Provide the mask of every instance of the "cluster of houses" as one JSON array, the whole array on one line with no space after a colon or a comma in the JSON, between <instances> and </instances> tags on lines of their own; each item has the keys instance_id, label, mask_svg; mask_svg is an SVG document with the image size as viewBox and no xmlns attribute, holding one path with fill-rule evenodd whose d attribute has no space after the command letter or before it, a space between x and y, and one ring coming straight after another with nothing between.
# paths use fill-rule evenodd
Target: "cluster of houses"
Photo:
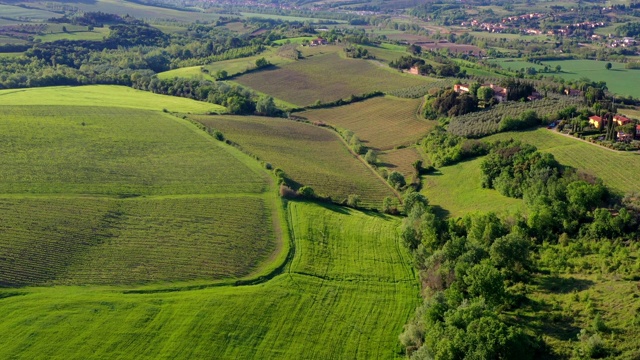
<instances>
[{"instance_id":1,"label":"cluster of houses","mask_svg":"<svg viewBox=\"0 0 640 360\"><path fill-rule=\"evenodd\" d=\"M638 43L637 42L634 38L630 37L625 37L621 39L615 39L611 42L609 46L613 48L620 47L627 47L634 46Z\"/></svg>"},{"instance_id":2,"label":"cluster of houses","mask_svg":"<svg viewBox=\"0 0 640 360\"><path fill-rule=\"evenodd\" d=\"M504 18L500 23L480 23L476 20L472 20L468 22L462 22L460 26L467 27L477 28L480 30L495 33L502 33L508 31L513 32L513 30L518 30L522 33L532 35L540 35L544 34L552 36L557 34L560 35L570 35L574 29L593 29L606 26L604 22L596 22L588 21L567 25L561 28L549 30L545 32L538 28L517 29L514 25L510 24L517 21L524 20L539 19L545 17L545 14L535 13L534 13Z\"/></svg>"},{"instance_id":3,"label":"cluster of houses","mask_svg":"<svg viewBox=\"0 0 640 360\"><path fill-rule=\"evenodd\" d=\"M589 124L597 129L601 129L605 128L608 124L607 119L603 119L602 117L594 115L594 116L589 117ZM618 126L623 126L634 122L630 119L621 115L615 115L613 118L613 122ZM617 139L619 141L628 141L633 140L634 136L633 135L620 132L618 132ZM636 138L640 137L640 125L636 125L635 128L636 129L635 134Z\"/></svg>"}]
</instances>

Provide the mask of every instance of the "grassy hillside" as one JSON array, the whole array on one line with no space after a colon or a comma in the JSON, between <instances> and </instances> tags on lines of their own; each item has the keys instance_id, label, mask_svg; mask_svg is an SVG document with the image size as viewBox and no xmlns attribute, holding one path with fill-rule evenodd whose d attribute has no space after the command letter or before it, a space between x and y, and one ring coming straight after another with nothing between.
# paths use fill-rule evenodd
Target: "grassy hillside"
<instances>
[{"instance_id":1,"label":"grassy hillside","mask_svg":"<svg viewBox=\"0 0 640 360\"><path fill-rule=\"evenodd\" d=\"M30 9L17 6L5 4L0 4L0 13L4 17L15 19L25 19L37 21L43 21L55 17L60 17L60 14L45 10L36 9L28 8Z\"/></svg>"},{"instance_id":2,"label":"grassy hillside","mask_svg":"<svg viewBox=\"0 0 640 360\"><path fill-rule=\"evenodd\" d=\"M20 89L0 90L0 105L61 105L119 107L161 111L165 109L175 112L200 113L207 113L211 112L220 113L227 112L223 106L178 97L154 94L149 92L141 91L122 86L102 85L87 86L71 87L67 86L26 89Z\"/></svg>"},{"instance_id":3,"label":"grassy hillside","mask_svg":"<svg viewBox=\"0 0 640 360\"><path fill-rule=\"evenodd\" d=\"M392 171L398 171L404 175L407 179L415 172L414 170L413 163L417 160L422 160L422 158L415 146L405 148L386 151L378 154L378 161L377 166L384 167Z\"/></svg>"},{"instance_id":4,"label":"grassy hillside","mask_svg":"<svg viewBox=\"0 0 640 360\"><path fill-rule=\"evenodd\" d=\"M640 191L640 184L637 180L637 171L640 167L640 155L632 153L616 152L572 138L566 137L545 129L539 129L532 131L503 133L484 138L489 141L493 140L514 138L531 144L546 152L552 153L561 164L575 168L594 175L602 179L607 186L624 193Z\"/></svg>"},{"instance_id":5,"label":"grassy hillside","mask_svg":"<svg viewBox=\"0 0 640 360\"><path fill-rule=\"evenodd\" d=\"M420 85L430 81L429 78L405 75L384 69L368 61L360 59L345 59L335 52L328 51L328 53L315 55L303 60L272 69L241 76L235 80L241 84L300 106L313 104L317 99L326 102L348 97L353 94L362 94L376 90L386 91Z\"/></svg>"},{"instance_id":6,"label":"grassy hillside","mask_svg":"<svg viewBox=\"0 0 640 360\"><path fill-rule=\"evenodd\" d=\"M469 212L513 212L524 209L524 205L521 200L506 197L494 190L482 188L480 163L483 159L479 158L474 160L462 162L454 165L440 168L438 173L423 177L424 185L423 192L431 204L442 209L451 216L461 216Z\"/></svg>"},{"instance_id":7,"label":"grassy hillside","mask_svg":"<svg viewBox=\"0 0 640 360\"><path fill-rule=\"evenodd\" d=\"M0 356L7 358L63 358L70 354L87 359L113 357L144 359L205 358L212 356L222 359L385 358L398 357L398 334L418 303L418 289L408 256L400 244L396 231L398 220L389 217L368 215L342 208L292 202L289 209L295 244L295 256L284 274L260 285L239 287L219 287L203 290L142 295L125 294L109 289L82 287L61 287L0 291L1 302L0 315L5 320L0 323Z\"/></svg>"},{"instance_id":8,"label":"grassy hillside","mask_svg":"<svg viewBox=\"0 0 640 360\"><path fill-rule=\"evenodd\" d=\"M80 106L22 106L0 106L1 167L0 185L0 259L0 286L21 286L39 284L125 284L162 281L211 280L243 277L264 266L277 250L281 231L271 179L256 161L236 150L215 140L187 121L160 112L134 109Z\"/></svg>"},{"instance_id":9,"label":"grassy hillside","mask_svg":"<svg viewBox=\"0 0 640 360\"><path fill-rule=\"evenodd\" d=\"M245 276L270 256L275 249L276 235L270 220L273 211L271 198L234 195L219 197L196 197L119 199L78 197L0 197L0 259L0 286L13 286L63 284L130 284L146 282L200 280L211 280Z\"/></svg>"},{"instance_id":10,"label":"grassy hillside","mask_svg":"<svg viewBox=\"0 0 640 360\"><path fill-rule=\"evenodd\" d=\"M3 120L0 124L0 151L11 156L3 156L1 162L3 170L0 175L0 193L61 193L127 195L238 193L261 193L267 188L267 176L254 162L229 152L205 134L197 132L191 124L167 114L132 109L58 106L0 106L0 116Z\"/></svg>"},{"instance_id":11,"label":"grassy hillside","mask_svg":"<svg viewBox=\"0 0 640 360\"><path fill-rule=\"evenodd\" d=\"M328 196L337 201L341 201L351 194L359 194L364 206L380 207L385 196L393 196L391 189L366 166L350 153L337 134L329 130L307 124L281 119L253 117L223 116L194 116L193 118L212 128L220 130L227 138L241 145L244 149L276 167L283 169L287 175L300 184L311 186L317 194Z\"/></svg>"},{"instance_id":12,"label":"grassy hillside","mask_svg":"<svg viewBox=\"0 0 640 360\"><path fill-rule=\"evenodd\" d=\"M104 37L108 36L110 30L107 26L102 28L96 28L89 32L85 27L84 31L74 31L70 30L70 28L68 32L61 32L63 31L49 33L44 35L35 36L34 38L42 41L43 42L50 42L64 39L71 40L88 40L101 41Z\"/></svg>"},{"instance_id":13,"label":"grassy hillside","mask_svg":"<svg viewBox=\"0 0 640 360\"><path fill-rule=\"evenodd\" d=\"M640 97L640 92L636 85L636 79L640 75L640 71L627 69L623 63L612 62L612 69L608 71L605 67L607 61L585 60L568 60L544 61L542 66L518 60L510 59L504 59L494 61L507 70L509 68L516 70L523 68L532 67L541 70L546 64L550 69L554 70L557 65L561 65L561 72L550 74L555 76L564 78L566 80L576 80L585 77L593 81L605 81L610 92L622 95L629 95L635 97ZM506 34L499 34L501 36Z\"/></svg>"},{"instance_id":14,"label":"grassy hillside","mask_svg":"<svg viewBox=\"0 0 640 360\"><path fill-rule=\"evenodd\" d=\"M177 77L188 78L193 78L202 77L209 80L216 81L211 75L212 75L221 70L227 71L228 75L232 76L246 71L255 68L255 64L256 60L263 58L275 65L282 65L294 61L278 56L275 50L249 57L215 62L205 66L198 66L174 69L158 74L158 78L163 79L169 79ZM200 70L202 69L207 69L206 73Z\"/></svg>"},{"instance_id":15,"label":"grassy hillside","mask_svg":"<svg viewBox=\"0 0 640 360\"><path fill-rule=\"evenodd\" d=\"M130 1L108 0L97 0L93 1L74 2L74 6L78 7L81 11L92 12L98 11L123 15L129 15L141 19L166 19L175 20L183 22L192 22L197 20L204 21L214 21L220 16L214 13L206 13L198 11L179 10L145 5Z\"/></svg>"},{"instance_id":16,"label":"grassy hillside","mask_svg":"<svg viewBox=\"0 0 640 360\"><path fill-rule=\"evenodd\" d=\"M365 101L339 107L306 111L299 114L313 122L323 122L344 129L352 130L356 135L366 146L379 150L388 150L400 145L407 145L414 143L435 126L435 122L420 120L415 116L422 99L402 99L390 97L377 97Z\"/></svg>"}]
</instances>

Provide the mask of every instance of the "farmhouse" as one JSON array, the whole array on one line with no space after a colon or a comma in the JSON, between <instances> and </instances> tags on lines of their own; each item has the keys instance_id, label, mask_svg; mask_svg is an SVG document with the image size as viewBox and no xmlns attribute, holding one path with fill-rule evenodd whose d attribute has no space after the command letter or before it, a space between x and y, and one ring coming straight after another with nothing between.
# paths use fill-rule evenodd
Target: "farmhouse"
<instances>
[{"instance_id":1,"label":"farmhouse","mask_svg":"<svg viewBox=\"0 0 640 360\"><path fill-rule=\"evenodd\" d=\"M418 75L419 75L419 67L415 65L411 67L408 71L409 74Z\"/></svg>"},{"instance_id":2,"label":"farmhouse","mask_svg":"<svg viewBox=\"0 0 640 360\"><path fill-rule=\"evenodd\" d=\"M494 97L497 101L502 102L507 100L507 89L491 83L481 84L481 87L488 87L494 90ZM458 93L468 93L470 90L469 84L454 84L454 90Z\"/></svg>"},{"instance_id":3,"label":"farmhouse","mask_svg":"<svg viewBox=\"0 0 640 360\"><path fill-rule=\"evenodd\" d=\"M469 84L458 84L454 85L454 91L458 93L467 93L470 91L469 88Z\"/></svg>"},{"instance_id":4,"label":"farmhouse","mask_svg":"<svg viewBox=\"0 0 640 360\"><path fill-rule=\"evenodd\" d=\"M327 45L327 40L322 38L316 38L318 39L311 40L310 45L311 46Z\"/></svg>"},{"instance_id":5,"label":"farmhouse","mask_svg":"<svg viewBox=\"0 0 640 360\"><path fill-rule=\"evenodd\" d=\"M602 123L602 118L599 116L592 116L590 117L589 118L589 124L594 127L599 129L601 127Z\"/></svg>"},{"instance_id":6,"label":"farmhouse","mask_svg":"<svg viewBox=\"0 0 640 360\"><path fill-rule=\"evenodd\" d=\"M494 98L500 102L506 101L507 99L507 89L493 84L485 84L482 86L487 86L494 90Z\"/></svg>"},{"instance_id":7,"label":"farmhouse","mask_svg":"<svg viewBox=\"0 0 640 360\"><path fill-rule=\"evenodd\" d=\"M613 119L619 126L622 126L630 123L631 121L630 119L625 117L621 115L615 115Z\"/></svg>"},{"instance_id":8,"label":"farmhouse","mask_svg":"<svg viewBox=\"0 0 640 360\"><path fill-rule=\"evenodd\" d=\"M583 95L583 92L579 90L575 89L565 89L564 92L566 95L571 96L577 97Z\"/></svg>"},{"instance_id":9,"label":"farmhouse","mask_svg":"<svg viewBox=\"0 0 640 360\"><path fill-rule=\"evenodd\" d=\"M598 129L602 127L607 125L607 123L606 119L603 119L599 116L593 116L589 117L589 124ZM613 120L618 126L622 126L631 123L632 121L628 118L624 116L620 115L614 115Z\"/></svg>"}]
</instances>

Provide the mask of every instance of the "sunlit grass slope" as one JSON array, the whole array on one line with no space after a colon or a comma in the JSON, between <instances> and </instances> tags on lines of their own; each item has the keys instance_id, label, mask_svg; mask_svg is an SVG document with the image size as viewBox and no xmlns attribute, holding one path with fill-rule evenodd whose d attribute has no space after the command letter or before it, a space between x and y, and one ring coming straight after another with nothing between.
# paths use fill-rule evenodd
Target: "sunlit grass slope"
<instances>
[{"instance_id":1,"label":"sunlit grass slope","mask_svg":"<svg viewBox=\"0 0 640 360\"><path fill-rule=\"evenodd\" d=\"M397 233L398 220L378 215L369 215L341 208L293 202L289 207L296 252L294 259L283 274L261 285L238 287L220 287L195 291L147 294L124 294L108 288L62 287L0 291L0 315L4 319L0 324L0 356L6 358L62 358L75 357L89 359L112 358L151 359L195 358L238 359L306 359L355 358L364 359L400 357L397 336L418 302L418 289L408 255L400 243Z\"/></svg>"},{"instance_id":2,"label":"sunlit grass slope","mask_svg":"<svg viewBox=\"0 0 640 360\"><path fill-rule=\"evenodd\" d=\"M324 54L316 54L305 59L268 70L243 75L235 79L238 83L268 94L275 97L301 106L310 105L317 101L327 102L349 97L353 94L358 95L374 91L387 91L425 84L431 82L431 78L403 74L389 70L366 60L342 58L337 52L331 52ZM325 47L317 47L319 52Z\"/></svg>"},{"instance_id":3,"label":"sunlit grass slope","mask_svg":"<svg viewBox=\"0 0 640 360\"><path fill-rule=\"evenodd\" d=\"M237 152L232 153L188 122L164 113L118 108L57 106L0 106L0 151L7 156L0 157L0 193L73 193L77 194L142 195L223 193L260 193L266 189L266 174L255 161Z\"/></svg>"},{"instance_id":4,"label":"sunlit grass slope","mask_svg":"<svg viewBox=\"0 0 640 360\"><path fill-rule=\"evenodd\" d=\"M410 145L419 139L435 126L435 121L420 120L415 116L422 99L403 99L386 96L374 98L348 105L331 108L310 110L299 114L314 122L323 122L344 129L351 130L368 147L380 150L388 150L400 145Z\"/></svg>"},{"instance_id":5,"label":"sunlit grass slope","mask_svg":"<svg viewBox=\"0 0 640 360\"><path fill-rule=\"evenodd\" d=\"M637 153L621 152L616 152L572 138L566 137L545 129L538 129L534 131L513 132L497 134L484 139L489 140L502 140L511 138L532 144L542 151L551 153L561 164L578 169L596 176L602 179L606 185L623 193L640 191L640 181L638 181L638 169L640 169L640 157Z\"/></svg>"},{"instance_id":6,"label":"sunlit grass slope","mask_svg":"<svg viewBox=\"0 0 640 360\"><path fill-rule=\"evenodd\" d=\"M439 168L437 173L423 177L424 185L423 192L429 200L430 204L442 208L452 216L461 216L470 212L512 212L524 210L524 204L521 200L505 197L495 190L481 188L481 174L480 164L483 158L479 158L470 161L466 161L450 166Z\"/></svg>"},{"instance_id":7,"label":"sunlit grass slope","mask_svg":"<svg viewBox=\"0 0 640 360\"><path fill-rule=\"evenodd\" d=\"M137 90L122 86L106 85L92 85L88 86L71 87L67 86L23 89L0 90L0 106L7 105L62 105L85 106L122 107L159 111L165 109L175 112L196 113L207 113L211 112L220 113L226 112L226 108L222 106L185 98L155 94L149 92Z\"/></svg>"},{"instance_id":8,"label":"sunlit grass slope","mask_svg":"<svg viewBox=\"0 0 640 360\"><path fill-rule=\"evenodd\" d=\"M165 281L207 280L244 276L254 269L274 251L276 240L270 217L273 210L267 198L243 196L225 196L221 197L187 197L152 199L139 198L122 200L107 198L24 197L0 198L0 259L0 286L17 286L51 284L129 284Z\"/></svg>"},{"instance_id":9,"label":"sunlit grass slope","mask_svg":"<svg viewBox=\"0 0 640 360\"><path fill-rule=\"evenodd\" d=\"M329 130L308 124L276 118L229 116L194 116L193 118L210 127L219 130L229 139L237 143L244 149L262 160L282 169L292 179L302 185L311 186L319 196L329 196L335 201L340 202L352 194L360 196L363 206L380 207L384 198L395 195L389 186L361 161L349 151L338 135Z\"/></svg>"}]
</instances>

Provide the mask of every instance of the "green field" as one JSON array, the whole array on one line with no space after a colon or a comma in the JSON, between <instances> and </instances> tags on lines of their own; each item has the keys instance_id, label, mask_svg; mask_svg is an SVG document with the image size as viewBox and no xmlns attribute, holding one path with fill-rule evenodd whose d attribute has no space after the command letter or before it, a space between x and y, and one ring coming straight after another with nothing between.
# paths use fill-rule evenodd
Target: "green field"
<instances>
[{"instance_id":1,"label":"green field","mask_svg":"<svg viewBox=\"0 0 640 360\"><path fill-rule=\"evenodd\" d=\"M92 1L73 2L73 5L79 8L81 11L94 12L98 11L123 15L129 15L139 19L160 20L166 20L182 22L207 21L215 21L219 16L218 14L195 11L179 10L146 5L127 1L117 0L98 0Z\"/></svg>"},{"instance_id":2,"label":"green field","mask_svg":"<svg viewBox=\"0 0 640 360\"><path fill-rule=\"evenodd\" d=\"M194 291L147 294L124 294L111 288L63 286L17 290L0 290L0 315L5 320L0 323L0 355L4 358L68 358L71 354L80 358L108 358L121 357L141 359L200 358L237 359L258 358L262 359L399 358L398 333L419 302L418 288L408 254L400 244L396 229L399 223L396 219L377 215L373 216L342 208L291 202L289 206L296 254L283 274L261 285L234 287L226 286Z\"/></svg>"},{"instance_id":3,"label":"green field","mask_svg":"<svg viewBox=\"0 0 640 360\"><path fill-rule=\"evenodd\" d=\"M57 17L61 17L61 14L56 13L45 10L26 8L10 5L0 4L0 15L4 17L21 20L26 20L43 21L48 19Z\"/></svg>"},{"instance_id":4,"label":"green field","mask_svg":"<svg viewBox=\"0 0 640 360\"><path fill-rule=\"evenodd\" d=\"M450 166L439 168L436 174L423 176L424 186L422 191L429 200L429 204L442 209L449 215L455 217L471 212L499 212L513 213L524 210L524 203L520 200L506 197L491 189L482 189L481 180L482 175L480 165L482 158L478 158L470 161L466 161Z\"/></svg>"},{"instance_id":5,"label":"green field","mask_svg":"<svg viewBox=\"0 0 640 360\"><path fill-rule=\"evenodd\" d=\"M341 201L351 194L359 195L365 207L380 207L385 196L395 196L391 189L369 168L349 151L338 135L329 130L315 126L284 119L253 117L227 116L193 116L193 118L210 127L219 130L229 139L237 143L245 150L276 167L280 168L295 181L302 185L311 186L318 195L330 196L334 201Z\"/></svg>"},{"instance_id":6,"label":"green field","mask_svg":"<svg viewBox=\"0 0 640 360\"><path fill-rule=\"evenodd\" d=\"M608 88L611 93L628 96L640 97L640 91L636 84L636 80L640 75L640 71L636 70L625 69L625 64L612 62L612 70L605 70L606 61L586 60L569 60L543 61L542 66L515 59L503 59L495 61L505 69L517 70L523 68L532 67L541 70L546 64L551 69L555 69L556 65L561 65L561 72L557 73L553 72L548 74L568 80L578 80L585 77L593 81L606 81Z\"/></svg>"},{"instance_id":7,"label":"green field","mask_svg":"<svg viewBox=\"0 0 640 360\"><path fill-rule=\"evenodd\" d=\"M6 44L15 45L27 44L28 42L25 40L7 36L4 36L0 35L0 45Z\"/></svg>"},{"instance_id":8,"label":"green field","mask_svg":"<svg viewBox=\"0 0 640 360\"><path fill-rule=\"evenodd\" d=\"M415 146L385 151L378 154L378 161L377 166L384 167L391 171L397 171L404 175L408 180L415 172L413 165L415 161L422 160L422 156Z\"/></svg>"},{"instance_id":9,"label":"green field","mask_svg":"<svg viewBox=\"0 0 640 360\"><path fill-rule=\"evenodd\" d=\"M39 194L63 193L121 195L157 195L264 192L266 185L265 176L256 164L229 152L203 134L194 132L191 124L167 114L130 109L90 107L14 106L0 106L0 116L4 119L0 124L2 140L0 147L2 153L12 155L1 158L3 172L0 175L0 193L18 194L22 193Z\"/></svg>"},{"instance_id":10,"label":"green field","mask_svg":"<svg viewBox=\"0 0 640 360\"><path fill-rule=\"evenodd\" d=\"M0 286L91 284L132 284L152 282L198 280L213 280L245 276L271 255L276 248L276 235L269 221L273 212L271 197L236 195L221 196L192 196L153 198L118 199L99 197L40 196L32 197L0 197L0 259Z\"/></svg>"},{"instance_id":11,"label":"green field","mask_svg":"<svg viewBox=\"0 0 640 360\"><path fill-rule=\"evenodd\" d=\"M305 40L313 40L314 38L315 37L307 36L301 36L303 37L298 37L282 39L274 41L273 43L276 44L280 45L292 43L290 44L300 44Z\"/></svg>"},{"instance_id":12,"label":"green field","mask_svg":"<svg viewBox=\"0 0 640 360\"><path fill-rule=\"evenodd\" d=\"M180 68L168 71L158 74L158 78L163 79L171 79L176 77L189 78L193 78L202 77L207 80L216 81L212 76L219 70L226 70L229 76L233 76L251 69L255 68L255 61L261 58L264 58L274 65L283 65L294 61L278 56L275 50L249 57L215 62L208 65ZM200 69L205 69L208 71L204 72Z\"/></svg>"},{"instance_id":13,"label":"green field","mask_svg":"<svg viewBox=\"0 0 640 360\"><path fill-rule=\"evenodd\" d=\"M92 31L73 31L69 28L67 32L56 32L48 34L43 35L35 36L35 39L39 39L43 42L50 42L64 39L69 40L91 40L100 41L109 34L109 29L106 27L102 28L96 28Z\"/></svg>"},{"instance_id":14,"label":"green field","mask_svg":"<svg viewBox=\"0 0 640 360\"><path fill-rule=\"evenodd\" d=\"M410 55L406 50L406 46L395 45L391 44L383 43L378 46L362 46L365 48L372 54L374 55L376 60L380 60L388 63L389 62L394 61L403 56Z\"/></svg>"},{"instance_id":15,"label":"green field","mask_svg":"<svg viewBox=\"0 0 640 360\"><path fill-rule=\"evenodd\" d=\"M132 108L150 110L161 110L166 109L174 112L197 113L207 113L211 112L222 113L226 112L226 108L219 105L178 97L154 94L149 92L137 90L122 86L108 85L91 85L87 86L71 87L67 86L26 89L20 89L0 90L0 105L47 105L96 106Z\"/></svg>"},{"instance_id":16,"label":"green field","mask_svg":"<svg viewBox=\"0 0 640 360\"><path fill-rule=\"evenodd\" d=\"M238 83L300 106L313 104L317 99L326 102L348 97L353 94L362 94L376 90L386 91L424 84L433 80L428 78L406 75L384 69L368 61L357 59L344 59L334 51L316 55L306 59L271 69L241 76L235 79ZM326 47L318 46L316 51L322 51Z\"/></svg>"},{"instance_id":17,"label":"green field","mask_svg":"<svg viewBox=\"0 0 640 360\"><path fill-rule=\"evenodd\" d=\"M564 136L545 129L539 129L534 131L502 133L485 138L485 140L501 140L512 138L532 144L541 150L553 154L561 164L581 170L601 178L607 186L624 193L640 191L640 185L638 181L637 172L640 167L640 158L639 154L612 151L580 140Z\"/></svg>"},{"instance_id":18,"label":"green field","mask_svg":"<svg viewBox=\"0 0 640 360\"><path fill-rule=\"evenodd\" d=\"M55 285L104 285L237 279L273 270L273 263L284 260L282 217L277 205L272 179L257 162L236 149L215 140L188 121L157 111L113 107L45 105L0 105L0 133L3 171L0 175L0 219L0 286ZM21 91L25 99L38 93L43 89ZM125 87L111 87L112 95L120 88L123 99L129 92ZM33 97L32 101L48 102L50 98Z\"/></svg>"},{"instance_id":19,"label":"green field","mask_svg":"<svg viewBox=\"0 0 640 360\"><path fill-rule=\"evenodd\" d=\"M379 150L388 150L400 145L408 145L414 143L435 126L435 122L418 119L416 115L422 99L402 99L387 96L374 98L344 106L306 111L299 114L313 122L326 123L342 129L352 130L356 135L366 146Z\"/></svg>"},{"instance_id":20,"label":"green field","mask_svg":"<svg viewBox=\"0 0 640 360\"><path fill-rule=\"evenodd\" d=\"M256 13L246 12L241 12L242 17L247 18L258 18L278 20L287 21L294 22L292 21L302 22L319 23L330 22L334 22L345 23L345 21L308 17L291 16L271 14Z\"/></svg>"}]
</instances>

